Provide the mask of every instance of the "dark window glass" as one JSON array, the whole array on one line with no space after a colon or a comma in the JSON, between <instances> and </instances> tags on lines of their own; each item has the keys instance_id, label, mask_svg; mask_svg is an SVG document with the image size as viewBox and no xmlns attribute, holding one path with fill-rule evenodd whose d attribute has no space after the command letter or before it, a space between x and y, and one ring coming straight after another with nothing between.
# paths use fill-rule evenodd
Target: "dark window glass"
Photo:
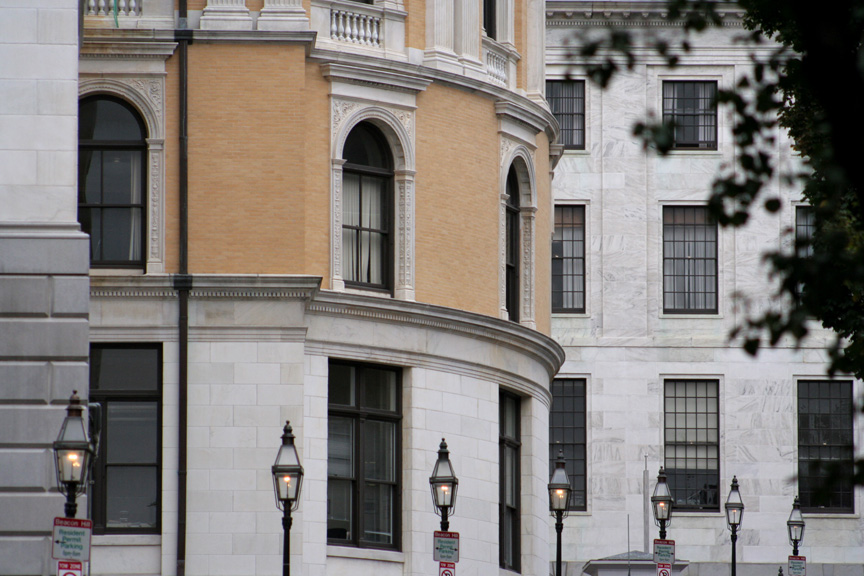
<instances>
[{"instance_id":1,"label":"dark window glass","mask_svg":"<svg viewBox=\"0 0 864 576\"><path fill-rule=\"evenodd\" d=\"M798 381L798 486L802 509L814 512L854 512L854 493L852 481L854 469L853 420L854 407L851 381Z\"/></svg>"},{"instance_id":2,"label":"dark window glass","mask_svg":"<svg viewBox=\"0 0 864 576\"><path fill-rule=\"evenodd\" d=\"M129 105L117 99L106 97L91 97L81 101L79 111L78 215L82 230L90 235L90 253L92 266L143 267L144 217L144 192L146 184L146 135L141 117Z\"/></svg>"},{"instance_id":3,"label":"dark window glass","mask_svg":"<svg viewBox=\"0 0 864 576\"><path fill-rule=\"evenodd\" d=\"M119 345L95 344L91 347L90 400L101 404L101 432L98 458L94 461L92 503L94 531L98 533L159 533L161 516L161 345Z\"/></svg>"},{"instance_id":4,"label":"dark window glass","mask_svg":"<svg viewBox=\"0 0 864 576\"><path fill-rule=\"evenodd\" d=\"M664 398L665 434L665 467L676 510L719 510L718 492L719 478L719 423L718 419L719 383L715 380L666 380Z\"/></svg>"},{"instance_id":5,"label":"dark window glass","mask_svg":"<svg viewBox=\"0 0 864 576\"><path fill-rule=\"evenodd\" d=\"M811 256L813 253L812 241L815 230L815 211L809 206L798 206L796 210L795 235L796 241L796 250L799 257L805 258ZM803 295L804 283L797 285L796 292L799 298Z\"/></svg>"},{"instance_id":6,"label":"dark window glass","mask_svg":"<svg viewBox=\"0 0 864 576\"><path fill-rule=\"evenodd\" d=\"M552 244L552 312L585 313L585 206L555 206L555 225Z\"/></svg>"},{"instance_id":7,"label":"dark window glass","mask_svg":"<svg viewBox=\"0 0 864 576\"><path fill-rule=\"evenodd\" d=\"M717 313L718 308L717 301L717 226L715 221L711 218L707 207L681 206L666 206L663 210L663 309L665 313L697 313L710 314Z\"/></svg>"},{"instance_id":8,"label":"dark window glass","mask_svg":"<svg viewBox=\"0 0 864 576\"><path fill-rule=\"evenodd\" d=\"M570 501L570 510L586 511L586 381L582 379L555 379L552 384L552 393L553 399L550 414L550 478L558 456L559 450L563 450L568 475L573 492Z\"/></svg>"},{"instance_id":9,"label":"dark window glass","mask_svg":"<svg viewBox=\"0 0 864 576\"><path fill-rule=\"evenodd\" d=\"M499 468L500 498L499 510L500 530L499 539L500 567L520 572L521 558L520 479L521 472L520 459L520 400L516 395L500 392L500 425L499 438L500 460Z\"/></svg>"},{"instance_id":10,"label":"dark window glass","mask_svg":"<svg viewBox=\"0 0 864 576\"><path fill-rule=\"evenodd\" d=\"M329 367L328 478L327 529L328 542L363 547L398 548L400 495L400 374L397 369L361 364L350 364L333 361Z\"/></svg>"},{"instance_id":11,"label":"dark window glass","mask_svg":"<svg viewBox=\"0 0 864 576\"><path fill-rule=\"evenodd\" d=\"M387 289L391 288L392 217L393 163L389 148L384 137L376 127L369 123L359 123L351 132L345 142L342 190L342 275L347 284L376 288Z\"/></svg>"},{"instance_id":12,"label":"dark window glass","mask_svg":"<svg viewBox=\"0 0 864 576\"><path fill-rule=\"evenodd\" d=\"M483 0L483 27L487 36L493 39L497 39L496 4L497 0Z\"/></svg>"},{"instance_id":13,"label":"dark window glass","mask_svg":"<svg viewBox=\"0 0 864 576\"><path fill-rule=\"evenodd\" d=\"M717 149L717 109L716 105L717 83L713 81L663 81L663 121L673 125L674 140L673 149Z\"/></svg>"},{"instance_id":14,"label":"dark window glass","mask_svg":"<svg viewBox=\"0 0 864 576\"><path fill-rule=\"evenodd\" d=\"M560 137L559 142L567 149L576 149L581 150L585 149L585 82L573 80L546 81L546 97L552 112L560 125Z\"/></svg>"},{"instance_id":15,"label":"dark window glass","mask_svg":"<svg viewBox=\"0 0 864 576\"><path fill-rule=\"evenodd\" d=\"M505 238L506 242L505 251L505 293L508 316L511 321L519 321L519 263L520 241L519 184L515 168L511 167L508 174L506 186L507 202L505 215L506 221Z\"/></svg>"}]
</instances>

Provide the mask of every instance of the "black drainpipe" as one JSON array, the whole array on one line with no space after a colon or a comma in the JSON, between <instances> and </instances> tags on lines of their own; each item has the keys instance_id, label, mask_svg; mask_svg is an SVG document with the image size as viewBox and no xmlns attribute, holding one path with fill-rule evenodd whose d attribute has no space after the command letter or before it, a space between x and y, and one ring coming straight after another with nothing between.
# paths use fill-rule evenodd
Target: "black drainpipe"
<instances>
[{"instance_id":1,"label":"black drainpipe","mask_svg":"<svg viewBox=\"0 0 864 576\"><path fill-rule=\"evenodd\" d=\"M188 80L188 46L192 40L192 33L187 24L187 0L179 0L179 19L178 28L175 32L175 39L178 43L179 73L179 223L179 271L174 277L174 287L178 294L178 348L179 378L178 425L179 431L178 468L177 549L176 572L177 576L185 576L186 542L186 526L187 446L188 380L188 306L189 292L192 287L192 278L188 270L188 106L187 98Z\"/></svg>"}]
</instances>

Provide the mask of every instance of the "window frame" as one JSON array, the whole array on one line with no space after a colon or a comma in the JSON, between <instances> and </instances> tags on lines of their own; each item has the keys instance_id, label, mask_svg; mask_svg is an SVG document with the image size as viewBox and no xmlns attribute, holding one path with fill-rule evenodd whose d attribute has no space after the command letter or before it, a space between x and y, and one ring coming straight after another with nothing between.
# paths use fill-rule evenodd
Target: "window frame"
<instances>
[{"instance_id":1,"label":"window frame","mask_svg":"<svg viewBox=\"0 0 864 576\"><path fill-rule=\"evenodd\" d=\"M661 309L663 314L674 315L719 315L719 282L720 270L719 245L720 239L718 223L711 216L706 205L663 205L661 209L661 236L662 248L661 263L662 285L661 296L662 300ZM704 216L703 222L687 223L687 212L683 213L684 222L677 222L678 216L672 216L673 221L667 224L667 211L681 211L684 210L700 210ZM713 238L700 240L688 237L688 229L695 231L696 227L713 230ZM698 260L704 263L713 261L713 282L709 289L704 280L712 277L706 265L704 274L698 274ZM698 252L698 242L705 244L713 243L713 255L697 256L687 255ZM713 294L713 307L700 308L692 302L700 296L706 297ZM673 298L679 294L684 296L684 306L680 307L667 306L667 298ZM669 287L676 288L677 279L684 279L685 289L681 291L669 290ZM676 256L674 248L679 244L683 244L684 256ZM705 289L701 292L694 288L685 286L691 283L698 288L700 278ZM684 273L670 273L666 270L671 267L674 272L681 267L679 263L683 264ZM674 236L679 233L685 237L682 241ZM670 231L674 232L671 239L666 234ZM683 228L679 232L673 228Z\"/></svg>"},{"instance_id":2,"label":"window frame","mask_svg":"<svg viewBox=\"0 0 864 576\"><path fill-rule=\"evenodd\" d=\"M546 99L550 109L561 127L559 138L559 143L567 150L586 151L586 138L587 134L586 121L587 85L584 79L546 79ZM581 88L575 91L582 93L574 96L566 96L555 94L555 87L564 87L568 85ZM562 104L573 102L574 111L564 111ZM573 128L564 128L570 124L566 119L572 119ZM570 134L574 136L572 140L564 135ZM581 135L581 143L577 136Z\"/></svg>"},{"instance_id":3,"label":"window frame","mask_svg":"<svg viewBox=\"0 0 864 576\"><path fill-rule=\"evenodd\" d=\"M500 389L499 394L499 564L500 568L521 573L521 417L522 413L520 396ZM512 474L514 481L515 501L513 506L508 506L506 502L506 481L507 471L505 467L507 450L515 450ZM513 563L508 565L503 544L506 540L504 517L510 517L514 520L510 528L510 536L512 543ZM515 437L507 436L505 429L506 414L508 402L512 402L515 406Z\"/></svg>"},{"instance_id":4,"label":"window frame","mask_svg":"<svg viewBox=\"0 0 864 576\"><path fill-rule=\"evenodd\" d=\"M497 0L483 0L481 7L481 24L483 31L487 37L493 40L498 40L498 26L497 17L498 13L497 6Z\"/></svg>"},{"instance_id":5,"label":"window frame","mask_svg":"<svg viewBox=\"0 0 864 576\"><path fill-rule=\"evenodd\" d=\"M554 209L554 223L552 243L551 300L552 313L584 314L587 310L587 264L586 255L587 233L587 209L585 204L555 204ZM559 230L581 228L581 239L570 239L558 238ZM581 274L576 272L568 274L564 272L567 261L572 261L571 267L576 267L577 263L581 263ZM579 218L569 217L570 226L559 226L559 221L565 220L564 213L574 211ZM569 307L562 305L569 295L572 300L577 302L581 293L581 306ZM565 256L566 250L566 244L573 244L574 256ZM555 265L556 260L560 260L562 270L560 274L556 274ZM562 306L556 306L556 294L560 294ZM567 279L571 279L573 289L567 290ZM560 245L560 255L556 256L556 243ZM581 224L575 220L581 219Z\"/></svg>"},{"instance_id":6,"label":"window frame","mask_svg":"<svg viewBox=\"0 0 864 576\"><path fill-rule=\"evenodd\" d=\"M673 143L670 149L684 151L719 151L719 118L717 102L717 95L719 88L719 84L717 80L682 78L662 79L660 96L662 120L664 124L672 126ZM713 94L708 101L713 111L709 112L704 108L697 107L695 112L676 109L676 104L687 98L676 94L668 99L666 95L666 85L680 85L686 89L687 85L701 85L706 86L713 85ZM704 139L698 137L694 140L679 144L678 131L683 128L695 128L698 132L705 128L712 128L713 137ZM695 119L695 125L691 126L689 122L682 124L676 119L681 118ZM699 121L713 115L713 125L703 124ZM667 110L667 101L671 103ZM698 99L705 100L700 95Z\"/></svg>"},{"instance_id":7,"label":"window frame","mask_svg":"<svg viewBox=\"0 0 864 576\"><path fill-rule=\"evenodd\" d=\"M720 463L720 382L718 378L695 377L668 377L663 380L663 412L664 418L663 461L673 499L675 510L683 512L720 512L720 480L721 476ZM708 492L704 502L695 504L681 503L678 495L683 493L687 497L687 486L682 487L679 478L694 476L698 470L708 470L700 474L707 479L709 472L714 483L713 490L710 485L699 490ZM675 463L670 467L670 449L684 448L684 459L699 459L698 446L714 447L716 469L685 466L681 468ZM684 383L685 396L670 395L670 387ZM714 390L706 389L705 396L698 396L698 384L704 384L708 387L713 386ZM676 437L670 442L670 431L673 435L680 430L684 430L684 441L679 441ZM687 394L687 384L696 384L696 395ZM704 427L698 427L698 417L704 413L706 422ZM705 410L699 410L699 398L706 398ZM683 416L686 424L682 427L677 426L677 417ZM698 435L700 430L705 430L706 439L699 442ZM669 400L675 402L675 411L669 411ZM713 398L716 407L711 411L709 400ZM710 450L706 450L705 460L711 460ZM680 401L684 406L684 412L677 410ZM690 447L694 447L693 456L687 454ZM671 459L680 459L679 454L673 454ZM692 415L694 427L688 423ZM710 423L712 415L715 423L712 427ZM692 440L691 432L697 438ZM714 439L710 439L712 430Z\"/></svg>"},{"instance_id":8,"label":"window frame","mask_svg":"<svg viewBox=\"0 0 864 576\"><path fill-rule=\"evenodd\" d=\"M82 186L82 181L86 181L86 177L80 171L84 164L79 161L78 174L79 193L77 205L77 220L81 224L81 210L100 210L100 240L104 245L104 210L124 210L133 214L136 209L140 215L138 236L139 254L137 259L119 260L93 259L94 252L92 226L87 232L90 239L88 252L91 268L103 268L145 270L147 261L148 193L147 181L148 177L148 160L149 152L147 124L139 111L131 104L122 98L112 95L99 93L88 95L79 99L78 104L79 115L83 104L93 101L109 101L124 107L136 121L142 136L142 140L82 140L80 129L78 139L78 152L80 158L83 152L89 152L103 154L108 151L119 152L135 152L139 156L140 176L140 201L136 203L106 203L101 201L96 203L86 201L86 186Z\"/></svg>"},{"instance_id":9,"label":"window frame","mask_svg":"<svg viewBox=\"0 0 864 576\"><path fill-rule=\"evenodd\" d=\"M344 249L344 240L342 251L342 275L346 288L383 292L392 295L394 288L395 183L395 176L393 152L386 138L378 127L367 121L362 121L353 126L346 139L359 127L370 132L369 136L376 140L374 144L381 147L388 155L389 169L352 163L346 160L342 167L342 214L341 229L343 236L348 229L357 235L356 247L358 262L362 260L360 253L363 249L363 245L360 241L364 233L373 233L383 236L381 262L383 284L347 279L346 266L349 256ZM347 224L344 212L347 206L345 188L345 183L347 175L356 175L360 177L360 190L361 198L359 202L362 210L362 184L364 175L383 179L381 202L381 221L385 228L381 229L363 227L361 214L360 219L361 223L356 226Z\"/></svg>"},{"instance_id":10,"label":"window frame","mask_svg":"<svg viewBox=\"0 0 864 576\"><path fill-rule=\"evenodd\" d=\"M505 302L509 321L520 322L520 282L521 228L520 190L518 177L515 166L511 166L508 172L506 185L505 226Z\"/></svg>"},{"instance_id":11,"label":"window frame","mask_svg":"<svg viewBox=\"0 0 864 576\"><path fill-rule=\"evenodd\" d=\"M355 398L362 398L365 394L365 381L359 374L369 369L394 372L396 380L395 401L397 410L393 412L356 406L359 402L355 399L355 406L350 406L331 403L328 391L328 421L333 416L352 419L353 436L352 449L354 456L351 485L352 504L351 509L351 538L342 539L332 538L327 534L327 544L362 549L374 549L400 551L402 543L401 531L402 525L402 494L403 485L402 470L402 422L403 418L402 393L402 370L398 367L336 359L330 359L328 363L328 390L330 385L329 380L332 365L355 368ZM395 423L394 453L393 512L393 542L390 546L362 539L364 520L362 512L362 505L366 482L363 474L365 426L361 425L370 420ZM329 469L329 439L328 442L328 502L331 477ZM329 510L326 518L329 525Z\"/></svg>"},{"instance_id":12,"label":"window frame","mask_svg":"<svg viewBox=\"0 0 864 576\"><path fill-rule=\"evenodd\" d=\"M97 455L93 463L89 504L93 521L93 533L97 535L161 534L162 520L163 425L163 381L164 351L162 343L91 343L90 350L91 359L93 349L156 350L157 354L156 367L157 380L155 390L93 389L92 385L93 371L91 375L89 398L91 403L99 403L101 407L100 440ZM110 464L107 457L107 452L110 441L108 424L109 404L115 403L137 402L156 402L156 413L157 447L155 463L122 463L125 465L156 466L156 521L154 526L145 528L135 527L120 528L107 526L107 469Z\"/></svg>"},{"instance_id":13,"label":"window frame","mask_svg":"<svg viewBox=\"0 0 864 576\"><path fill-rule=\"evenodd\" d=\"M797 461L797 482L802 511L812 513L841 514L855 514L855 486L851 483L840 486L838 482L832 485L831 502L827 505L814 505L812 498L814 485L818 487L819 467L813 468L806 464L810 462L830 462L848 466L848 473L844 478L851 479L855 463L855 397L853 381L844 379L832 380L816 378L801 378L796 381ZM831 409L831 401L839 400L847 405L848 409L844 415L837 412L804 412L805 408L809 408L814 401L822 405L823 399ZM802 389L817 386L822 388L826 385L849 388L844 394L824 394L820 389L818 397L808 394L804 399ZM848 456L844 458L802 457L806 449L848 451ZM831 426L808 427L804 425L803 414L811 416L814 425L819 415L828 415ZM840 433L848 436L848 443L836 441ZM835 418L845 419L842 429L836 426ZM836 502L838 498L848 498L848 505Z\"/></svg>"},{"instance_id":14,"label":"window frame","mask_svg":"<svg viewBox=\"0 0 864 576\"><path fill-rule=\"evenodd\" d=\"M587 377L558 377L551 382L552 404L550 408L549 452L550 476L554 470L559 449L564 449L566 467L572 491L568 511L587 511ZM561 402L555 401L564 397L561 389L569 382L573 389L566 397L576 399L574 409L570 411L561 408ZM569 429L572 440L569 442L563 441ZM562 425L556 424L557 417L560 413ZM568 447L573 447L572 454L568 452ZM581 430L581 443L578 439ZM581 446L581 459L578 455ZM581 399L581 411L578 405Z\"/></svg>"}]
</instances>

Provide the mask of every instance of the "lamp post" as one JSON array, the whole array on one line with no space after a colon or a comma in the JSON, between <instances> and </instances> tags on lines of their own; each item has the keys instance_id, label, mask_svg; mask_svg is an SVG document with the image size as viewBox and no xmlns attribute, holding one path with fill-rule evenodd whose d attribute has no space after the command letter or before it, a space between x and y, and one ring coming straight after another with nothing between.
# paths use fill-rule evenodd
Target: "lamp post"
<instances>
[{"instance_id":1,"label":"lamp post","mask_svg":"<svg viewBox=\"0 0 864 576\"><path fill-rule=\"evenodd\" d=\"M731 576L736 576L736 549L737 533L742 521L744 509L744 504L739 491L737 476L733 476L731 487L725 506L727 525L731 532L732 553L731 556Z\"/></svg>"},{"instance_id":2,"label":"lamp post","mask_svg":"<svg viewBox=\"0 0 864 576\"><path fill-rule=\"evenodd\" d=\"M568 476L565 469L566 463L562 449L560 448L556 464L548 485L550 512L556 520L556 576L562 576L562 542L563 520L569 513L569 504L572 491Z\"/></svg>"},{"instance_id":3,"label":"lamp post","mask_svg":"<svg viewBox=\"0 0 864 576\"><path fill-rule=\"evenodd\" d=\"M75 518L77 511L76 497L84 493L86 489L90 466L94 453L84 426L82 401L77 395L77 391L73 391L67 407L67 415L64 420L57 440L53 443L58 487L61 493L66 496L64 511L65 516L69 518Z\"/></svg>"},{"instance_id":4,"label":"lamp post","mask_svg":"<svg viewBox=\"0 0 864 576\"><path fill-rule=\"evenodd\" d=\"M664 468L661 466L653 494L651 498L655 522L660 529L659 533L661 541L666 539L666 527L671 524L671 518L673 502L670 490L667 483L667 479Z\"/></svg>"},{"instance_id":5,"label":"lamp post","mask_svg":"<svg viewBox=\"0 0 864 576\"><path fill-rule=\"evenodd\" d=\"M437 514L441 515L441 531L449 531L448 515L452 515L455 505L458 486L458 481L449 458L449 451L445 439L442 438L439 448L438 457L431 476L429 480L435 509Z\"/></svg>"},{"instance_id":6,"label":"lamp post","mask_svg":"<svg viewBox=\"0 0 864 576\"><path fill-rule=\"evenodd\" d=\"M799 543L803 541L803 537L805 529L805 523L800 508L800 501L798 496L796 496L793 503L793 507L787 522L787 528L790 542L793 548L793 556L797 556L799 552Z\"/></svg>"},{"instance_id":7,"label":"lamp post","mask_svg":"<svg viewBox=\"0 0 864 576\"><path fill-rule=\"evenodd\" d=\"M295 438L290 422L286 421L282 436L282 443L272 470L277 508L284 511L282 523L284 535L283 556L283 576L290 576L290 531L292 523L291 511L296 510L299 505L299 499L302 481L304 474L294 442Z\"/></svg>"}]
</instances>

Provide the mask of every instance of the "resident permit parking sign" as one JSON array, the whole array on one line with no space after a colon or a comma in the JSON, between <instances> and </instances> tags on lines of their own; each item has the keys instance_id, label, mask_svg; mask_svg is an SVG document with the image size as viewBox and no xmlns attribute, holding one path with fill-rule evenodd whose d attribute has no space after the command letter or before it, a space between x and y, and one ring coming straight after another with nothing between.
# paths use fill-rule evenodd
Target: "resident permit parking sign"
<instances>
[{"instance_id":1,"label":"resident permit parking sign","mask_svg":"<svg viewBox=\"0 0 864 576\"><path fill-rule=\"evenodd\" d=\"M675 540L668 540L654 539L654 563L659 564L661 563L666 564L674 564L675 558Z\"/></svg>"},{"instance_id":2,"label":"resident permit parking sign","mask_svg":"<svg viewBox=\"0 0 864 576\"><path fill-rule=\"evenodd\" d=\"M656 572L657 576L671 576L671 571L672 565L668 563L657 563L657 568Z\"/></svg>"},{"instance_id":3,"label":"resident permit parking sign","mask_svg":"<svg viewBox=\"0 0 864 576\"><path fill-rule=\"evenodd\" d=\"M806 576L806 556L788 556L788 568L787 572L788 576Z\"/></svg>"},{"instance_id":4,"label":"resident permit parking sign","mask_svg":"<svg viewBox=\"0 0 864 576\"><path fill-rule=\"evenodd\" d=\"M59 560L57 568L57 576L82 576L83 572L83 563L81 562L64 560Z\"/></svg>"},{"instance_id":5,"label":"resident permit parking sign","mask_svg":"<svg viewBox=\"0 0 864 576\"><path fill-rule=\"evenodd\" d=\"M439 562L439 576L455 576L455 563L449 562Z\"/></svg>"},{"instance_id":6,"label":"resident permit parking sign","mask_svg":"<svg viewBox=\"0 0 864 576\"><path fill-rule=\"evenodd\" d=\"M451 532L435 531L433 537L433 560L442 563L457 563L459 560L459 533L455 532Z\"/></svg>"},{"instance_id":7,"label":"resident permit parking sign","mask_svg":"<svg viewBox=\"0 0 864 576\"><path fill-rule=\"evenodd\" d=\"M54 521L53 532L52 558L60 560L76 560L80 562L87 562L90 558L90 553L92 526L92 520L56 517Z\"/></svg>"}]
</instances>

